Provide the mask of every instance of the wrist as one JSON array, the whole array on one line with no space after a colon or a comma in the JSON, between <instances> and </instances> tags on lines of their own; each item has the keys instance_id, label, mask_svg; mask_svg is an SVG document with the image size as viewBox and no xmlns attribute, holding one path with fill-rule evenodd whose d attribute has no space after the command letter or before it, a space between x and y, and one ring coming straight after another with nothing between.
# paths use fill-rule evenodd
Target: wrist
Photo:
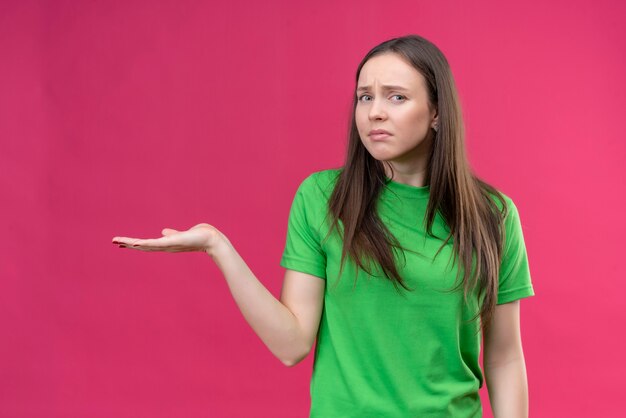
<instances>
[{"instance_id":1,"label":"wrist","mask_svg":"<svg viewBox=\"0 0 626 418\"><path fill-rule=\"evenodd\" d=\"M209 246L203 251L207 254L214 260L227 252L232 248L232 246L229 241L224 235L220 233L210 246Z\"/></svg>"}]
</instances>

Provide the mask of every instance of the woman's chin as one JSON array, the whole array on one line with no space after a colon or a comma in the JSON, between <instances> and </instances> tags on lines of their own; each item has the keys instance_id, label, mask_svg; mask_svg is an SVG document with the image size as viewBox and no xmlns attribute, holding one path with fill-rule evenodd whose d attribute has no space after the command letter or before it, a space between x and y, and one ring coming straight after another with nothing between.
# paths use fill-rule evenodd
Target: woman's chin
<instances>
[{"instance_id":1,"label":"woman's chin","mask_svg":"<svg viewBox=\"0 0 626 418\"><path fill-rule=\"evenodd\" d=\"M376 160L382 162L391 161L398 157L397 155L392 153L377 152L373 152L369 151L370 155Z\"/></svg>"}]
</instances>

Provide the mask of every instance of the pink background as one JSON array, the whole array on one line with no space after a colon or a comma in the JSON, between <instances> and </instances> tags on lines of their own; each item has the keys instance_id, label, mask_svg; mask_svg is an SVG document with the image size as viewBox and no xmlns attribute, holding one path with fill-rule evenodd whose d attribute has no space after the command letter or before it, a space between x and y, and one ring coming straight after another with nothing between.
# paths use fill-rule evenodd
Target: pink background
<instances>
[{"instance_id":1,"label":"pink background","mask_svg":"<svg viewBox=\"0 0 626 418\"><path fill-rule=\"evenodd\" d=\"M339 166L343 161L350 101L357 63L370 48L388 38L416 32L436 43L448 57L460 91L467 127L467 144L474 171L513 198L521 214L536 296L522 301L522 326L532 417L623 417L625 364L624 249L626 68L626 7L619 1L432 2L422 1L271 2L131 1L17 1L0 2L0 157L3 234L0 249L0 417L306 417L313 355L292 369L282 365L263 344L242 317L216 265L204 254L141 253L111 245L112 236L157 237L164 226L183 230L203 221L215 225L229 237L260 280L278 297L284 272L280 266L289 209L296 187L310 172ZM486 418L491 416L486 389L481 389Z\"/></svg>"}]
</instances>

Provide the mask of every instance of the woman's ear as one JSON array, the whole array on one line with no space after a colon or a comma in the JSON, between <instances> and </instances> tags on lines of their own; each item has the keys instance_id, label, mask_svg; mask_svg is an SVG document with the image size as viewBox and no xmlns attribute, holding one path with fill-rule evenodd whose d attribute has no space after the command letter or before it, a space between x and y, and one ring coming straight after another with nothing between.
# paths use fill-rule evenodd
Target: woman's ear
<instances>
[{"instance_id":1,"label":"woman's ear","mask_svg":"<svg viewBox=\"0 0 626 418\"><path fill-rule=\"evenodd\" d=\"M437 132L439 124L438 118L438 114L436 110L435 111L435 115L432 120L431 124L431 128L436 132Z\"/></svg>"},{"instance_id":2,"label":"woman's ear","mask_svg":"<svg viewBox=\"0 0 626 418\"><path fill-rule=\"evenodd\" d=\"M438 128L439 130L439 113L437 107L438 106L433 106L432 110L432 114L430 124L431 129L433 129L436 133Z\"/></svg>"}]
</instances>

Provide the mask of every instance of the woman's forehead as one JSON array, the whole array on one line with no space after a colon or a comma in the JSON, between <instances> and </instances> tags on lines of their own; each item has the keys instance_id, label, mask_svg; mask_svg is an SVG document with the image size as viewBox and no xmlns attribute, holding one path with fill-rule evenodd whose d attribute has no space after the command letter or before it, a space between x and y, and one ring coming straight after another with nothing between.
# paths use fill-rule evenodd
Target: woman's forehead
<instances>
[{"instance_id":1,"label":"woman's forehead","mask_svg":"<svg viewBox=\"0 0 626 418\"><path fill-rule=\"evenodd\" d=\"M383 54L369 59L363 66L360 72L357 85L357 90L376 88L382 87L389 89L393 87L401 87L407 89L417 89L423 82L423 76L412 66L395 54Z\"/></svg>"}]
</instances>

